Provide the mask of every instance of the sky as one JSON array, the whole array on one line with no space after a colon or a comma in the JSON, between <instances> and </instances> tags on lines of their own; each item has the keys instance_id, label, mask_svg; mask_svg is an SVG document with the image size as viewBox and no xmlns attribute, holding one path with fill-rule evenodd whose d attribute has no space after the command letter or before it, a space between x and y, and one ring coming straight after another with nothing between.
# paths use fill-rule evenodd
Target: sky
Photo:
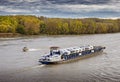
<instances>
[{"instance_id":1,"label":"sky","mask_svg":"<svg viewBox=\"0 0 120 82\"><path fill-rule=\"evenodd\" d=\"M0 0L0 15L32 15L41 16L50 17L67 18L120 18L120 0Z\"/></svg>"}]
</instances>

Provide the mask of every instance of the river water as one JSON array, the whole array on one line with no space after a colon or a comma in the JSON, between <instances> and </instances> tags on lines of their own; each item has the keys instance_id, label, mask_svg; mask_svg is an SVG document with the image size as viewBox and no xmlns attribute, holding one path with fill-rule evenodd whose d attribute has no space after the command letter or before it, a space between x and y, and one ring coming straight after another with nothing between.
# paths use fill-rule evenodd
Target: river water
<instances>
[{"instance_id":1,"label":"river water","mask_svg":"<svg viewBox=\"0 0 120 82\"><path fill-rule=\"evenodd\" d=\"M8 38L0 38L0 82L120 82L120 33L117 33L113 34L105 34L85 35L70 35L44 36L30 36L26 37ZM106 48L102 54L92 57L65 64L51 65L41 65L38 61L41 55L45 54L49 52L49 47L54 46L58 46L62 48L64 48L76 46L89 45L101 45L106 47ZM27 46L30 50L27 52L22 52L22 47Z\"/></svg>"}]
</instances>

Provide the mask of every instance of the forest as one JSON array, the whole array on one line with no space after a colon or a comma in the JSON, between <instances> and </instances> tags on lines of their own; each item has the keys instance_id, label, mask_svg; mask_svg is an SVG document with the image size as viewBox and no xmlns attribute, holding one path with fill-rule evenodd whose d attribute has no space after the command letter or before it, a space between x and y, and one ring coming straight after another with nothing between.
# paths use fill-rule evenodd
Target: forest
<instances>
[{"instance_id":1,"label":"forest","mask_svg":"<svg viewBox=\"0 0 120 82\"><path fill-rule=\"evenodd\" d=\"M111 19L107 19L91 18L74 19L72 18L51 18L40 16L40 17L28 15L24 16L26 15L17 15L15 16L0 16L0 33L18 33L24 35L37 35L41 34L56 35L79 34L91 34L108 33L113 33L120 32L120 19L114 19L116 20Z\"/></svg>"}]
</instances>

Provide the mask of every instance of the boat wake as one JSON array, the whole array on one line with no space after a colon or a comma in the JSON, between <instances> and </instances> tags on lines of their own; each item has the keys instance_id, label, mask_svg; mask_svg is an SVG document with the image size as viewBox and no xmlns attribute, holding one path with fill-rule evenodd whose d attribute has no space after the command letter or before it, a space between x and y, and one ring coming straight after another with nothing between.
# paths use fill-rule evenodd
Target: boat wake
<instances>
[{"instance_id":1,"label":"boat wake","mask_svg":"<svg viewBox=\"0 0 120 82\"><path fill-rule=\"evenodd\" d=\"M41 68L45 66L45 65L42 64L40 65L28 67L22 68L24 69L16 70L15 74L16 73L19 73L31 70L38 68Z\"/></svg>"},{"instance_id":2,"label":"boat wake","mask_svg":"<svg viewBox=\"0 0 120 82\"><path fill-rule=\"evenodd\" d=\"M23 47L22 51L24 52L31 51L35 51L46 50L46 49L37 48L33 48Z\"/></svg>"},{"instance_id":3,"label":"boat wake","mask_svg":"<svg viewBox=\"0 0 120 82\"><path fill-rule=\"evenodd\" d=\"M42 49L40 49L28 49L28 51L38 51Z\"/></svg>"}]
</instances>

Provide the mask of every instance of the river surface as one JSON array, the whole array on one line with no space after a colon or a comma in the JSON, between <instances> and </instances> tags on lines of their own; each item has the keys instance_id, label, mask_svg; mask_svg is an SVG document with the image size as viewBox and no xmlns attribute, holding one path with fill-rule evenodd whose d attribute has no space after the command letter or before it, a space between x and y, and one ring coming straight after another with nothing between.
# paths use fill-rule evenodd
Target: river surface
<instances>
[{"instance_id":1,"label":"river surface","mask_svg":"<svg viewBox=\"0 0 120 82\"><path fill-rule=\"evenodd\" d=\"M120 82L120 33L116 33L114 34L105 34L85 35L69 35L61 36L63 35L51 36L38 36L10 38L0 38L0 82ZM49 47L54 46L58 46L62 48L72 47L76 46L89 45L101 45L106 47L106 48L102 54L92 57L76 61L70 63L54 65L41 65L38 61L41 55L45 54L49 52ZM22 47L27 46L30 50L27 52L22 52Z\"/></svg>"}]
</instances>

